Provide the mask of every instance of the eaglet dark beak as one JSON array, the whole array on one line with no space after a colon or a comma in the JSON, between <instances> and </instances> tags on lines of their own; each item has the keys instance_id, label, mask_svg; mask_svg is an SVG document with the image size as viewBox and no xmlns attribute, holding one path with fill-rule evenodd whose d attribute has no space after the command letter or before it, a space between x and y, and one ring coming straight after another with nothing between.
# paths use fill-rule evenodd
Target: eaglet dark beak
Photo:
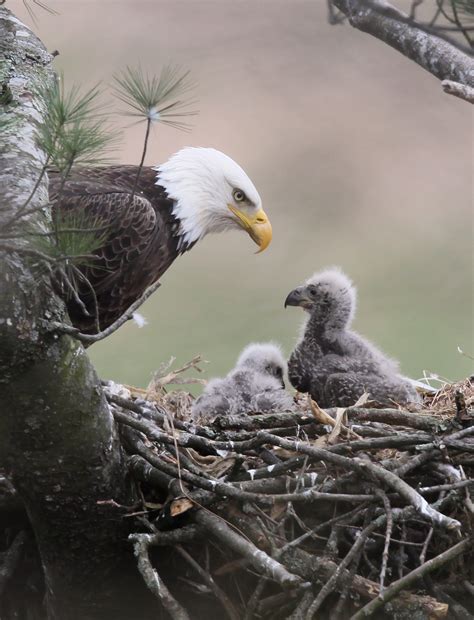
<instances>
[{"instance_id":1,"label":"eaglet dark beak","mask_svg":"<svg viewBox=\"0 0 474 620\"><path fill-rule=\"evenodd\" d=\"M298 287L289 293L285 300L284 307L291 306L300 306L306 299L303 293L305 287Z\"/></svg>"}]
</instances>

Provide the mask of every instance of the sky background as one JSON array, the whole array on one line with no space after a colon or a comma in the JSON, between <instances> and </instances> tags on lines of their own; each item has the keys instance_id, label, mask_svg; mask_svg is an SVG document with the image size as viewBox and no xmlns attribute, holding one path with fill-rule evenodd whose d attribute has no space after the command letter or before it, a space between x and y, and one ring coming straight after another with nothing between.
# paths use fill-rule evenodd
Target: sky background
<instances>
[{"instance_id":1,"label":"sky background","mask_svg":"<svg viewBox=\"0 0 474 620\"><path fill-rule=\"evenodd\" d=\"M228 0L80 1L48 2L58 16L36 9L36 27L19 0L9 0L8 6L37 32L49 50L59 50L55 67L64 73L66 84L78 83L88 87L100 81L115 113L121 109L108 90L113 74L130 65L156 74L169 61L190 69L195 82L199 114L189 135L160 125L153 131L146 164L159 164L183 146L213 146L238 161L256 184L274 228L273 244L258 257L248 235L236 232L206 238L188 254L177 260L162 279L162 287L141 309L149 324L141 329L131 323L89 350L101 377L145 387L157 367L172 356L182 363L201 353L207 361L204 378L228 372L242 348L251 341L277 341L288 354L295 342L302 317L300 309L282 307L286 294L315 271L330 265L340 265L357 284L359 297L355 328L400 362L403 372L418 379L426 369L455 381L474 372L473 361L458 353L457 346L474 356L473 297L473 157L472 108L462 101L444 94L437 79L384 44L346 25L328 25L325 0ZM116 158L121 163L139 163L145 126L129 126L129 120L117 114L110 118L117 129L125 129Z\"/></svg>"}]
</instances>

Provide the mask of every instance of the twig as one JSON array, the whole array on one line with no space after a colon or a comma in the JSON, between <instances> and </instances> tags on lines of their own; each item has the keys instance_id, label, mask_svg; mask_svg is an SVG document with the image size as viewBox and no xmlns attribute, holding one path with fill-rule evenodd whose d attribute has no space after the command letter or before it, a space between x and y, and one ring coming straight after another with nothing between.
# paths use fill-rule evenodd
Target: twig
<instances>
[{"instance_id":1,"label":"twig","mask_svg":"<svg viewBox=\"0 0 474 620\"><path fill-rule=\"evenodd\" d=\"M307 618L309 609L313 598L313 595L311 591L304 592L304 594L300 602L291 615L287 620L304 620Z\"/></svg>"},{"instance_id":2,"label":"twig","mask_svg":"<svg viewBox=\"0 0 474 620\"><path fill-rule=\"evenodd\" d=\"M243 620L250 620L254 617L254 613L260 601L263 591L268 580L267 576L261 576L246 606L245 613Z\"/></svg>"},{"instance_id":3,"label":"twig","mask_svg":"<svg viewBox=\"0 0 474 620\"><path fill-rule=\"evenodd\" d=\"M198 355L182 366L163 375L159 374L159 371L155 374L146 391L145 391L148 395L156 385L161 388L169 384L175 384L180 383L184 384L193 382L187 379L178 380L178 375L192 369L202 373L202 370L198 364L205 362L202 355ZM174 360L173 357L167 366L168 369ZM194 380L194 382L205 383L205 381L199 380Z\"/></svg>"},{"instance_id":4,"label":"twig","mask_svg":"<svg viewBox=\"0 0 474 620\"><path fill-rule=\"evenodd\" d=\"M178 529L167 531L162 531L151 534L132 534L128 537L131 542L135 542L137 537L141 538L148 546L166 546L182 544L196 541L203 533L202 529L195 525L191 524L182 527Z\"/></svg>"},{"instance_id":5,"label":"twig","mask_svg":"<svg viewBox=\"0 0 474 620\"><path fill-rule=\"evenodd\" d=\"M385 576L388 562L390 541L393 528L393 520L392 511L389 499L383 490L379 489L375 493L382 498L387 519L386 531L383 551L382 556L382 563L380 575L380 592L383 592L384 588Z\"/></svg>"},{"instance_id":6,"label":"twig","mask_svg":"<svg viewBox=\"0 0 474 620\"><path fill-rule=\"evenodd\" d=\"M315 614L327 596L337 585L339 579L343 577L346 568L354 557L358 555L359 550L363 548L367 538L379 528L383 526L387 523L387 515L383 514L373 521L360 532L359 536L346 556L339 565L335 565L334 569L312 605L312 613ZM414 512L413 506L409 506L401 510L398 509L392 513L393 524L411 516ZM446 500L448 499L444 498L436 503L437 508L441 508Z\"/></svg>"},{"instance_id":7,"label":"twig","mask_svg":"<svg viewBox=\"0 0 474 620\"><path fill-rule=\"evenodd\" d=\"M177 479L170 476L154 467L143 458L136 454L129 458L129 468L131 472L137 479L148 483L168 493L170 489L175 493L175 496L182 494L181 487L182 483ZM204 490L199 489L188 494L185 496L192 502L200 506L206 506L216 501L215 494ZM137 446L137 441L130 441L130 437L126 437L127 442ZM185 542L184 540L179 542Z\"/></svg>"},{"instance_id":8,"label":"twig","mask_svg":"<svg viewBox=\"0 0 474 620\"><path fill-rule=\"evenodd\" d=\"M470 581L464 580L463 583L463 585L465 589L470 595L474 597L474 585L469 582Z\"/></svg>"},{"instance_id":9,"label":"twig","mask_svg":"<svg viewBox=\"0 0 474 620\"><path fill-rule=\"evenodd\" d=\"M290 555L286 553L284 560L289 569L299 573L303 577L311 580L316 579L322 583L326 582L337 568L337 563L325 558L324 562L314 559L312 555L302 550L294 550ZM423 613L425 617L442 618L446 616L448 606L429 596L416 594L404 591L392 600L391 604L394 611L399 613L401 618L407 613L407 608L419 610ZM352 586L352 593L365 599L371 599L379 593L378 583L356 574ZM349 577L349 571L342 571L341 581Z\"/></svg>"},{"instance_id":10,"label":"twig","mask_svg":"<svg viewBox=\"0 0 474 620\"><path fill-rule=\"evenodd\" d=\"M423 544L423 547L420 553L419 563L422 565L425 563L428 547L432 537L434 531L434 527L430 527L429 531Z\"/></svg>"},{"instance_id":11,"label":"twig","mask_svg":"<svg viewBox=\"0 0 474 620\"><path fill-rule=\"evenodd\" d=\"M75 302L80 308L82 313L86 316L90 316L90 315L84 303L80 298L77 291L75 286L72 283L65 269L59 267L59 275L61 282L65 284ZM53 275L53 271L54 270L50 269L50 275L54 276ZM48 266L49 268L49 263L46 263Z\"/></svg>"},{"instance_id":12,"label":"twig","mask_svg":"<svg viewBox=\"0 0 474 620\"><path fill-rule=\"evenodd\" d=\"M413 458L403 465L399 467L394 471L398 476L403 477L409 472L423 464L439 456L440 450L446 445L442 442L449 441L451 442L474 434L474 426L471 426L454 433L448 436L443 437L441 440L438 439L431 443L423 446L425 452Z\"/></svg>"},{"instance_id":13,"label":"twig","mask_svg":"<svg viewBox=\"0 0 474 620\"><path fill-rule=\"evenodd\" d=\"M184 549L179 544L176 548L176 550L193 568L200 576L203 580L214 593L216 597L220 602L226 611L228 616L232 620L239 620L240 617L232 602L226 594L216 583L210 574L200 566L200 564Z\"/></svg>"},{"instance_id":14,"label":"twig","mask_svg":"<svg viewBox=\"0 0 474 620\"><path fill-rule=\"evenodd\" d=\"M365 549L365 545L359 548L352 562L352 565L348 573L341 579L342 587L337 605L335 608L333 616L336 618L342 618L344 608L350 588L351 587L357 572L360 562L360 561ZM364 521L364 526L367 526L373 517L373 507L369 507L365 514ZM342 522L342 526L347 525L347 522Z\"/></svg>"},{"instance_id":15,"label":"twig","mask_svg":"<svg viewBox=\"0 0 474 620\"><path fill-rule=\"evenodd\" d=\"M283 588L294 587L306 587L310 584L305 584L300 577L287 571L284 566L259 549L252 543L241 536L233 530L221 519L209 511L199 510L194 516L195 522L202 526L228 548L239 554L249 560L250 564L260 573L262 573L280 584Z\"/></svg>"},{"instance_id":16,"label":"twig","mask_svg":"<svg viewBox=\"0 0 474 620\"><path fill-rule=\"evenodd\" d=\"M27 208L37 191L40 186L48 167L50 159L50 155L48 155L43 165L36 181L25 202L20 207L16 213L6 222L2 226L2 230L8 230L15 222L24 217L32 210L28 211L27 212ZM42 205L39 207L35 207L34 210L43 208L47 205Z\"/></svg>"},{"instance_id":17,"label":"twig","mask_svg":"<svg viewBox=\"0 0 474 620\"><path fill-rule=\"evenodd\" d=\"M351 459L334 454L327 450L316 448L299 441L295 442L282 438L276 437L268 433L260 432L257 437L264 438L267 442L290 450L299 451L324 461L328 461L359 473L368 472L379 480L385 483L407 500L411 504L422 514L428 517L436 523L450 529L461 527L459 521L446 516L433 509L421 495L395 474L387 470L380 466L359 458Z\"/></svg>"},{"instance_id":18,"label":"twig","mask_svg":"<svg viewBox=\"0 0 474 620\"><path fill-rule=\"evenodd\" d=\"M137 172L131 194L130 195L130 204L132 204L135 195L139 180L141 172L142 171L146 155L152 120L149 115L146 120L146 129L144 143L142 151L141 159L138 167Z\"/></svg>"},{"instance_id":19,"label":"twig","mask_svg":"<svg viewBox=\"0 0 474 620\"><path fill-rule=\"evenodd\" d=\"M93 311L94 325L96 330L96 334L100 332L99 316L97 296L95 291L89 279L73 264L71 264L72 271L78 278L80 280L85 283L89 291L93 301ZM80 299L80 305L84 306L83 302ZM86 316L91 314L86 311Z\"/></svg>"},{"instance_id":20,"label":"twig","mask_svg":"<svg viewBox=\"0 0 474 620\"><path fill-rule=\"evenodd\" d=\"M123 324L132 319L135 311L161 286L160 282L155 282L143 293L141 297L132 304L124 314L107 328L99 333L91 335L83 333L78 329L66 324L55 322L48 323L49 327L54 330L71 336L83 343L88 344L92 344L101 340L109 336L120 328Z\"/></svg>"},{"instance_id":21,"label":"twig","mask_svg":"<svg viewBox=\"0 0 474 620\"><path fill-rule=\"evenodd\" d=\"M409 17L410 20L415 20L416 18L416 10L419 5L423 3L423 0L412 0Z\"/></svg>"},{"instance_id":22,"label":"twig","mask_svg":"<svg viewBox=\"0 0 474 620\"><path fill-rule=\"evenodd\" d=\"M331 576L323 586L315 599L309 608L307 616L309 619L313 618L327 597L335 588L344 571L359 554L362 550L367 539L370 534L377 526L377 522L373 522L364 528L344 558L339 564Z\"/></svg>"},{"instance_id":23,"label":"twig","mask_svg":"<svg viewBox=\"0 0 474 620\"><path fill-rule=\"evenodd\" d=\"M397 595L401 590L410 586L421 578L444 565L470 549L472 541L469 537L460 542L434 558L426 562L421 566L415 569L400 579L391 584L383 593L381 593L351 617L351 620L360 620L371 615Z\"/></svg>"},{"instance_id":24,"label":"twig","mask_svg":"<svg viewBox=\"0 0 474 620\"><path fill-rule=\"evenodd\" d=\"M141 535L134 535L131 538L134 548L134 552L137 559L138 568L147 586L154 595L158 597L173 620L190 620L188 613L186 611L171 594L157 572L153 567L150 561L148 553L148 535L145 534Z\"/></svg>"},{"instance_id":25,"label":"twig","mask_svg":"<svg viewBox=\"0 0 474 620\"><path fill-rule=\"evenodd\" d=\"M446 423L438 417L427 414L420 414L388 408L380 409L374 408L374 409L359 407L346 408L346 411L350 421L354 421L363 422L361 421L379 422L387 424L405 426L419 430L430 432L436 431L443 427ZM335 414L335 409L328 409L328 413Z\"/></svg>"},{"instance_id":26,"label":"twig","mask_svg":"<svg viewBox=\"0 0 474 620\"><path fill-rule=\"evenodd\" d=\"M431 507L425 499L416 491L395 474L384 469L368 461L360 461L361 467L366 469L372 473L375 477L384 482L406 499L419 513L429 518L435 523L449 529L456 529L461 526L460 522L444 515Z\"/></svg>"},{"instance_id":27,"label":"twig","mask_svg":"<svg viewBox=\"0 0 474 620\"><path fill-rule=\"evenodd\" d=\"M469 479L467 480L462 480L455 482L447 484L434 485L432 486L419 488L418 491L423 494L428 494L435 493L443 491L467 487L474 486L474 479Z\"/></svg>"},{"instance_id":28,"label":"twig","mask_svg":"<svg viewBox=\"0 0 474 620\"><path fill-rule=\"evenodd\" d=\"M443 590L444 589L437 584L429 583L433 581L429 577L425 577L425 579L430 585L430 589L436 597L440 600L445 602L449 604L449 609L453 616L458 620L472 620L472 614L462 605L456 600Z\"/></svg>"}]
</instances>

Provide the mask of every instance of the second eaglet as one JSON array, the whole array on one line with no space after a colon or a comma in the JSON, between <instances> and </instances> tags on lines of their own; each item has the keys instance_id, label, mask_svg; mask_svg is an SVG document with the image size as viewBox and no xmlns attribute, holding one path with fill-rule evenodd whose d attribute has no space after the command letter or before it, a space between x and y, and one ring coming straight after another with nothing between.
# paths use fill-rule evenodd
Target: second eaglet
<instances>
[{"instance_id":1,"label":"second eaglet","mask_svg":"<svg viewBox=\"0 0 474 620\"><path fill-rule=\"evenodd\" d=\"M387 357L372 344L350 328L356 309L356 290L349 278L338 269L330 269L314 275L303 285L290 292L285 301L285 306L301 306L307 313L300 339L290 357L288 365L289 378L292 384L298 391L308 393L322 407L344 407L353 405L363 393L368 392L371 398L384 405L419 403L419 397L410 383L399 374L398 364Z\"/></svg>"},{"instance_id":2,"label":"second eaglet","mask_svg":"<svg viewBox=\"0 0 474 620\"><path fill-rule=\"evenodd\" d=\"M246 414L254 412L280 412L292 409L294 403L292 398L285 389L284 378L286 371L286 363L280 350L277 346L270 343L254 343L247 346L240 355L234 369L224 378L215 378L208 383L204 391L194 404L192 411L193 418L205 424L222 415L233 415Z\"/></svg>"}]
</instances>

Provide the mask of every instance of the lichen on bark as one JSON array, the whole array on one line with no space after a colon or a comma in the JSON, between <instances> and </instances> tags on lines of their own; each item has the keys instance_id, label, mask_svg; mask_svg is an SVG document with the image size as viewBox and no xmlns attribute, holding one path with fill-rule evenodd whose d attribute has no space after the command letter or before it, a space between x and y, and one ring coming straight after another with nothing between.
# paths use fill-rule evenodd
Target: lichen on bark
<instances>
[{"instance_id":1,"label":"lichen on bark","mask_svg":"<svg viewBox=\"0 0 474 620\"><path fill-rule=\"evenodd\" d=\"M20 247L19 251L6 250L0 241L0 410L0 469L8 474L25 506L38 547L45 576L49 615L65 619L130 618L136 603L130 595L130 588L136 589L145 601L149 596L139 577L127 539L127 520L123 519L124 505L133 500L114 422L103 394L100 382L82 345L68 336L55 334L47 325L52 320L67 321L63 302L53 293L48 271L37 258L24 254L21 240L14 240ZM2 92L9 94L1 106L4 129L0 135L0 226L21 211L39 178L45 159L35 140L35 131L43 116L40 88L56 79L51 65L52 58L39 39L4 6L0 6L0 72ZM47 178L45 174L28 205L28 217L21 219L17 231L34 223L48 222Z\"/></svg>"}]
</instances>

